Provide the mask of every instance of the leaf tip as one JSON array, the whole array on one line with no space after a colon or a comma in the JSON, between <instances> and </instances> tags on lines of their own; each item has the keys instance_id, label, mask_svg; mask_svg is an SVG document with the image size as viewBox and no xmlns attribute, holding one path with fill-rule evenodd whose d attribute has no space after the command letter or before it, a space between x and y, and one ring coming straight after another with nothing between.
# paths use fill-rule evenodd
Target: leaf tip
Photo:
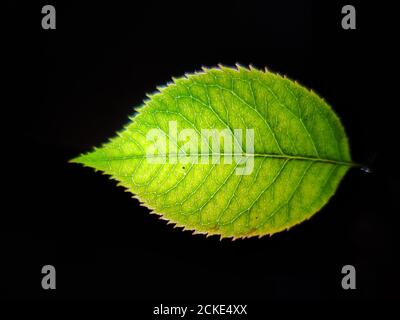
<instances>
[{"instance_id":1,"label":"leaf tip","mask_svg":"<svg viewBox=\"0 0 400 320\"><path fill-rule=\"evenodd\" d=\"M79 164L83 164L82 157L83 159L83 155L80 155L78 156L68 160L68 163Z\"/></svg>"},{"instance_id":2,"label":"leaf tip","mask_svg":"<svg viewBox=\"0 0 400 320\"><path fill-rule=\"evenodd\" d=\"M79 164L85 167L90 167L96 169L94 170L98 170L102 168L97 168L95 160L96 158L98 149L97 148L93 148L95 149L91 152L81 154L78 156L69 160L68 159L68 163Z\"/></svg>"}]
</instances>

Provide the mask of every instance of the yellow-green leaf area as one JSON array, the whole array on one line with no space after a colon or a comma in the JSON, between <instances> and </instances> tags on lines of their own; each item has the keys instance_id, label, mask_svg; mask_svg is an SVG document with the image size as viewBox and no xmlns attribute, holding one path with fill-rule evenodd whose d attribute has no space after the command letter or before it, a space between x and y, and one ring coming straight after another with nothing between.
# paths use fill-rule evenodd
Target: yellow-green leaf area
<instances>
[{"instance_id":1,"label":"yellow-green leaf area","mask_svg":"<svg viewBox=\"0 0 400 320\"><path fill-rule=\"evenodd\" d=\"M157 92L149 96L128 125L106 144L72 160L110 175L139 199L141 203L170 222L195 232L236 238L268 235L287 229L309 218L323 207L335 192L342 178L353 164L351 158L347 138L339 119L328 104L316 94L291 80L271 72L240 67L234 68L221 66L175 79ZM212 135L202 135L206 132Z\"/></svg>"}]
</instances>

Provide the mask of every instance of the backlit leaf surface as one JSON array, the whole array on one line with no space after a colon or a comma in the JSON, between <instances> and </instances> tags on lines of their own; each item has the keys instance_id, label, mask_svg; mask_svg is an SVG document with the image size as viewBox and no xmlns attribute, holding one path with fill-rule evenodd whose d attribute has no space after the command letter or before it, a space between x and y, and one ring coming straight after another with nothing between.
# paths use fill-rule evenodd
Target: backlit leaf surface
<instances>
[{"instance_id":1,"label":"backlit leaf surface","mask_svg":"<svg viewBox=\"0 0 400 320\"><path fill-rule=\"evenodd\" d=\"M146 206L172 223L197 232L236 238L272 234L288 228L309 218L324 206L336 190L341 179L352 165L347 138L340 121L327 103L311 91L288 79L270 72L240 67L236 69L221 66L179 78L149 97L124 129L106 144L90 153L82 155L71 161L95 168L111 176L131 192ZM243 161L224 161L227 149L221 139L220 152L214 152L211 140L205 140L201 133L205 129L227 130L232 133L238 129L242 129L242 142L233 134L232 145L242 149L230 151L233 157L240 154ZM208 163L201 163L194 161L196 154L190 153L191 157L177 158L188 154L190 143L171 135L171 124L175 125L178 132L189 129L197 134L199 143L206 143L209 148ZM155 163L149 161L147 151L155 142L148 139L148 132L155 129L165 132L167 143L164 151L153 155L167 159L178 158L177 162ZM245 130L253 129L254 150L247 152ZM251 158L253 162L252 170L243 175L238 170ZM198 157L205 156L200 147L196 151Z\"/></svg>"}]
</instances>

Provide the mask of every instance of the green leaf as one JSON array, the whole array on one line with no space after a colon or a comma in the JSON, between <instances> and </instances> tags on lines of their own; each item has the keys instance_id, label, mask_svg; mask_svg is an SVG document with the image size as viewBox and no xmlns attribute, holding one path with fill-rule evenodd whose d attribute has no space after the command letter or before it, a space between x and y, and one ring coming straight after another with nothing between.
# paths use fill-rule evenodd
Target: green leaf
<instances>
[{"instance_id":1,"label":"green leaf","mask_svg":"<svg viewBox=\"0 0 400 320\"><path fill-rule=\"evenodd\" d=\"M268 235L287 229L309 218L324 206L336 190L341 179L353 164L351 158L346 134L338 118L326 102L313 92L286 78L270 72L240 67L236 69L221 66L176 79L149 97L124 129L106 144L90 153L82 155L71 161L95 168L111 176L136 196L147 207L175 225L200 233L213 234L235 238Z\"/></svg>"}]
</instances>

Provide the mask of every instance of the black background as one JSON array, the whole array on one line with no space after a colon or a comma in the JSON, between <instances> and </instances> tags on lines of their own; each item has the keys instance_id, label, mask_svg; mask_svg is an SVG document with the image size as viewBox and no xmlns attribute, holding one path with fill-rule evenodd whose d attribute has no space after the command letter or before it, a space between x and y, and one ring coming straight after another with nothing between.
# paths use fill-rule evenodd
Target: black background
<instances>
[{"instance_id":1,"label":"black background","mask_svg":"<svg viewBox=\"0 0 400 320\"><path fill-rule=\"evenodd\" d=\"M177 4L167 1L84 3L75 1L30 3L8 2L1 10L6 32L2 39L4 87L1 106L2 122L2 202L0 230L1 268L0 295L7 299L134 299L150 314L152 304L167 303L235 302L305 300L315 301L389 299L395 298L397 276L394 262L399 250L395 248L400 176L396 157L397 139L398 80L388 78L394 71L396 33L394 29L393 8L381 1L379 5L350 1L357 9L357 30L342 30L341 25L341 8L348 2L274 1L186 2ZM67 163L69 159L104 142L123 126L145 95L176 76L218 63L251 65L285 74L317 92L329 102L341 118L349 137L354 161L369 163L373 170L370 175L354 168L346 176L329 204L311 219L287 232L264 238L235 241L193 236L159 220L114 182L90 169ZM357 291L341 289L341 267L346 264L355 265L357 272ZM57 271L57 290L44 291L41 287L41 266L53 264ZM44 4L53 4L57 11L57 30L41 29L41 9Z\"/></svg>"}]
</instances>

